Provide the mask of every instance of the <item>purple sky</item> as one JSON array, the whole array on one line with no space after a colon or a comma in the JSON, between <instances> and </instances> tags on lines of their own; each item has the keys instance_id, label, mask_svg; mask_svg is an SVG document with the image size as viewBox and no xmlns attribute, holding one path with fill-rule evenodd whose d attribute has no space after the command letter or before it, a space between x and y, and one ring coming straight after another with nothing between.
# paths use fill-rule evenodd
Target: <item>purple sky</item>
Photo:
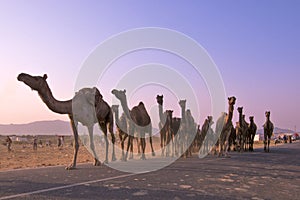
<instances>
[{"instance_id":1,"label":"purple sky","mask_svg":"<svg viewBox=\"0 0 300 200\"><path fill-rule=\"evenodd\" d=\"M256 123L260 128L264 121L264 112L270 109L272 121L279 127L294 129L295 125L300 129L300 83L300 36L300 1L295 1L191 1L187 2L179 1L123 1L25 1L1 0L0 5L0 25L1 29L0 46L0 64L1 68L0 79L0 123L20 123L50 119L63 119L67 121L67 117L53 113L47 109L36 93L31 92L29 88L16 80L17 73L24 72L39 75L48 74L48 81L55 96L59 99L70 99L74 93L74 85L82 64L89 54L102 42L114 34L134 28L147 27L159 27L173 29L183 33L194 39L206 49L220 70L228 96L235 95L237 99L237 106L244 106L246 116L254 115ZM154 53L140 52L123 59L124 63L141 64L151 62L160 62L173 66L175 58L163 53ZM203 123L205 115L209 113L209 96L203 80L199 80L199 89L203 95L203 102L200 106L201 114L198 122ZM178 105L166 104L166 108L173 108L179 116ZM112 89L105 86L99 85L100 90L108 91ZM105 99L111 100L112 96L106 92ZM233 119L237 121L237 110ZM156 104L154 95L152 104ZM152 101L148 96L147 101Z\"/></svg>"}]
</instances>

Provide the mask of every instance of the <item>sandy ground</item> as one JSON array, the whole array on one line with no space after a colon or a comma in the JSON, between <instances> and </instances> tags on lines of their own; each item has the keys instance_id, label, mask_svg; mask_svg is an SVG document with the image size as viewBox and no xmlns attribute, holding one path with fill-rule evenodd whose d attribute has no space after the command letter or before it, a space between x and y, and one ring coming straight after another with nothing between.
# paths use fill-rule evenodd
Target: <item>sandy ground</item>
<instances>
[{"instance_id":1,"label":"sandy ground","mask_svg":"<svg viewBox=\"0 0 300 200\"><path fill-rule=\"evenodd\" d=\"M39 145L37 150L33 150L33 146L30 141L24 144L13 142L12 147L12 151L8 152L7 148L4 144L5 137L1 137L0 153L0 171L23 168L31 168L47 166L65 165L65 166L71 163L73 155L73 148L71 145L72 137L67 137L65 140L65 145L62 147L57 147L56 137L54 136L49 137L46 139L52 141L52 146L45 146L45 144L42 146ZM93 162L93 157L85 147L81 144L79 151L77 159L77 163L82 163ZM159 142L156 137L154 148L159 150ZM263 147L263 142L255 143L255 148ZM150 145L148 145L146 150L150 151ZM274 141L270 144L274 147ZM117 154L117 158L121 158L119 154ZM43 141L46 140L44 135ZM116 145L120 145L119 143Z\"/></svg>"}]
</instances>

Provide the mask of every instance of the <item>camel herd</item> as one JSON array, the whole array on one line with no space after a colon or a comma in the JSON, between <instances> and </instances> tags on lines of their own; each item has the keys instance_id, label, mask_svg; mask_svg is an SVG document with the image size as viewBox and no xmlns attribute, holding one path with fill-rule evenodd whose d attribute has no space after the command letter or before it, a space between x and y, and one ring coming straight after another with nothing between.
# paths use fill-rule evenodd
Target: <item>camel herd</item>
<instances>
[{"instance_id":1,"label":"camel herd","mask_svg":"<svg viewBox=\"0 0 300 200\"><path fill-rule=\"evenodd\" d=\"M89 134L90 143L90 148L94 158L94 165L100 165L99 157L96 153L93 138L93 130L94 124L98 123L105 136L106 149L105 160L104 162L108 162L108 154L109 142L107 136L107 132L111 133L112 151L112 161L116 160L115 152L114 148L115 144L115 136L113 130L115 120L118 135L120 140L122 151L122 160L126 161L130 150L129 159L133 158L133 140L137 141L138 151L141 155L141 159L146 159L145 155L146 141L146 134L148 132L152 156L156 156L152 142L152 125L150 117L142 101L136 106L129 108L127 103L126 90L112 90L112 94L119 100L124 112L119 118L119 105L114 105L110 106L103 98L100 92L96 87L92 88L84 88L75 93L73 99L62 101L56 100L53 95L47 82L47 75L39 76L32 76L28 74L20 73L17 79L29 86L32 90L37 91L40 97L50 110L56 113L69 115L74 138L74 151L72 163L65 169L74 169L76 165L77 154L79 149L78 122L87 127ZM247 123L243 114L243 107L238 107L239 119L234 128L232 121L236 99L235 97L228 97L228 113L223 112L217 120L215 131L211 127L213 123L213 116L208 116L201 128L195 122L189 109L186 110L186 100L180 100L179 105L181 108L181 118L173 117L173 110L163 110L163 95L157 95L156 99L158 104L159 112L159 123L161 152L162 156L182 156L186 157L191 156L194 149L199 149L205 154L216 151L218 143L219 156L224 156L229 157L228 151L233 145L233 149L239 151L253 151L253 142L257 127L254 122L254 116L249 117L250 123ZM266 121L264 125L264 151L269 152L270 139L274 128L273 124L270 120L270 112L266 112ZM127 147L125 151L125 142L127 138Z\"/></svg>"}]
</instances>

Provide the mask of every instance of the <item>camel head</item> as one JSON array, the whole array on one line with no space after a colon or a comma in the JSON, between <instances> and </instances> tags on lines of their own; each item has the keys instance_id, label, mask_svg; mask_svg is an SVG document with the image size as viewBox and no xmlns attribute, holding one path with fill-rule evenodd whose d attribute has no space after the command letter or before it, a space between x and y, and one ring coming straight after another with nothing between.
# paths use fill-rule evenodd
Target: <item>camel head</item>
<instances>
[{"instance_id":1,"label":"camel head","mask_svg":"<svg viewBox=\"0 0 300 200\"><path fill-rule=\"evenodd\" d=\"M172 116L173 110L166 110L167 118L167 120L172 121L173 116L172 118Z\"/></svg>"},{"instance_id":2,"label":"camel head","mask_svg":"<svg viewBox=\"0 0 300 200\"><path fill-rule=\"evenodd\" d=\"M212 116L208 116L207 119L209 123L210 126L214 124L213 117Z\"/></svg>"},{"instance_id":3,"label":"camel head","mask_svg":"<svg viewBox=\"0 0 300 200\"><path fill-rule=\"evenodd\" d=\"M122 101L125 100L126 100L126 92L125 88L122 92L122 90L118 90L114 89L110 92L114 95L115 95L116 98Z\"/></svg>"},{"instance_id":4,"label":"camel head","mask_svg":"<svg viewBox=\"0 0 300 200\"><path fill-rule=\"evenodd\" d=\"M185 107L186 105L186 100L180 100L179 103L180 107Z\"/></svg>"},{"instance_id":5,"label":"camel head","mask_svg":"<svg viewBox=\"0 0 300 200\"><path fill-rule=\"evenodd\" d=\"M157 98L157 103L160 105L164 104L163 103L163 95L159 96L161 95L157 95L156 100Z\"/></svg>"},{"instance_id":6,"label":"camel head","mask_svg":"<svg viewBox=\"0 0 300 200\"><path fill-rule=\"evenodd\" d=\"M236 101L236 97L232 96L233 97L229 97L228 100L229 105L234 105Z\"/></svg>"},{"instance_id":7,"label":"camel head","mask_svg":"<svg viewBox=\"0 0 300 200\"><path fill-rule=\"evenodd\" d=\"M265 115L268 119L270 116L270 111L266 111L265 114Z\"/></svg>"},{"instance_id":8,"label":"camel head","mask_svg":"<svg viewBox=\"0 0 300 200\"><path fill-rule=\"evenodd\" d=\"M250 122L254 122L254 116L250 116L249 118Z\"/></svg>"},{"instance_id":9,"label":"camel head","mask_svg":"<svg viewBox=\"0 0 300 200\"><path fill-rule=\"evenodd\" d=\"M239 113L243 113L243 107L238 107L237 109Z\"/></svg>"},{"instance_id":10,"label":"camel head","mask_svg":"<svg viewBox=\"0 0 300 200\"><path fill-rule=\"evenodd\" d=\"M45 74L42 76L32 76L28 74L24 73L22 73L17 76L18 81L24 82L27 85L33 90L40 92L42 90L43 90L48 87L48 85L46 81L47 77L47 74Z\"/></svg>"},{"instance_id":11,"label":"camel head","mask_svg":"<svg viewBox=\"0 0 300 200\"><path fill-rule=\"evenodd\" d=\"M118 112L119 106L120 105L112 105L111 107L113 112L116 113Z\"/></svg>"}]
</instances>

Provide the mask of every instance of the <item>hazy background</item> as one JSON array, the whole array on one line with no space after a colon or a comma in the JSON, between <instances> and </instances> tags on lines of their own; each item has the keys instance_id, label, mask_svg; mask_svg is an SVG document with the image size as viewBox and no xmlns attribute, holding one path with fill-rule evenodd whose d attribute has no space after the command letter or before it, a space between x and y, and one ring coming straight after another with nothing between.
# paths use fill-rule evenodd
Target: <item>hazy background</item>
<instances>
[{"instance_id":1,"label":"hazy background","mask_svg":"<svg viewBox=\"0 0 300 200\"><path fill-rule=\"evenodd\" d=\"M48 82L54 94L57 99L70 99L74 93L74 84L82 64L89 54L102 42L109 37L120 32L135 28L152 26L173 29L188 35L202 45L208 52L218 67L222 76L228 96L235 95L237 99L237 106L244 106L245 115L254 115L256 123L260 128L264 121L264 112L270 109L272 121L279 127L292 129L300 127L299 115L300 111L299 71L300 73L300 1L229 1L121 1L26 1L0 0L0 6L0 118L1 124L30 122L40 120L62 119L67 120L67 116L59 115L49 111L37 94L32 92L27 86L17 81L16 76L21 72L37 75L48 74ZM159 52L140 52L123 58L115 63L116 69L125 69L121 66L141 64L151 62L160 62L173 66L181 61L165 53ZM203 80L199 80L198 89L203 96L199 96L201 115L197 122L202 124L206 115L210 113L209 95ZM155 114L156 94L151 94L153 100L149 96L137 95L129 100L130 106L136 105L137 101L147 99L147 107ZM166 94L166 108L173 108L176 116L180 115L178 103ZM97 85L107 101L111 102L110 86L102 85ZM189 74L182 62L181 70ZM237 121L237 111L235 111L234 121ZM188 101L187 107L193 109Z\"/></svg>"}]
</instances>

